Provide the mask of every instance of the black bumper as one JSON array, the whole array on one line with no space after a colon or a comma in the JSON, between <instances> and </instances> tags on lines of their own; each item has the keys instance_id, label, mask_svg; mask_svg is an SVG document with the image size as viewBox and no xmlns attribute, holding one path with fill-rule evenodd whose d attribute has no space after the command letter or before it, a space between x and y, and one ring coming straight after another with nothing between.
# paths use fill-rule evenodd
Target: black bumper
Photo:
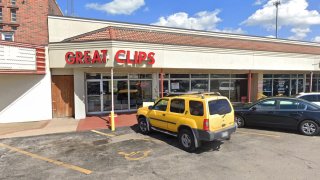
<instances>
[{"instance_id":1,"label":"black bumper","mask_svg":"<svg viewBox=\"0 0 320 180\"><path fill-rule=\"evenodd\" d=\"M236 124L232 126L227 128L220 131L213 132L201 130L195 129L193 129L196 137L201 141L211 141L219 139L226 139L231 136L230 135L236 131L237 126Z\"/></svg>"}]
</instances>

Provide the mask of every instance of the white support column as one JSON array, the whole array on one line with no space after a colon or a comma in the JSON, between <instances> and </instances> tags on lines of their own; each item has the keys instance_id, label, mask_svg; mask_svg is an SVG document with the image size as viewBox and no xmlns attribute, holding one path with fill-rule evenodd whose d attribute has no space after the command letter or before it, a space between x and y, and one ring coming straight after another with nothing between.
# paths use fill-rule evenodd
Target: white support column
<instances>
[{"instance_id":1,"label":"white support column","mask_svg":"<svg viewBox=\"0 0 320 180\"><path fill-rule=\"evenodd\" d=\"M160 87L159 86L159 73L153 73L152 76L152 98L155 99L159 98Z\"/></svg>"},{"instance_id":2,"label":"white support column","mask_svg":"<svg viewBox=\"0 0 320 180\"><path fill-rule=\"evenodd\" d=\"M86 118L86 92L85 87L86 89L85 80L85 76L84 71L80 70L74 69L74 101L75 115L75 119L81 119Z\"/></svg>"}]
</instances>

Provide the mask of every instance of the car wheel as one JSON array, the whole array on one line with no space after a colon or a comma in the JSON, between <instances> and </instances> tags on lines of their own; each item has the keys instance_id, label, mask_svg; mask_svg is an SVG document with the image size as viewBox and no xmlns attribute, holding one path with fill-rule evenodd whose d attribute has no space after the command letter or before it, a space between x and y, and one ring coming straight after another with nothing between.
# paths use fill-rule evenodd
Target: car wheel
<instances>
[{"instance_id":1,"label":"car wheel","mask_svg":"<svg viewBox=\"0 0 320 180\"><path fill-rule=\"evenodd\" d=\"M245 123L245 122L244 118L238 115L236 115L235 118L236 124L237 122L237 127L240 128L244 127Z\"/></svg>"},{"instance_id":2,"label":"car wheel","mask_svg":"<svg viewBox=\"0 0 320 180\"><path fill-rule=\"evenodd\" d=\"M228 141L231 140L231 135L227 135L229 136L224 139Z\"/></svg>"},{"instance_id":3,"label":"car wheel","mask_svg":"<svg viewBox=\"0 0 320 180\"><path fill-rule=\"evenodd\" d=\"M181 144L182 149L188 152L192 152L196 150L195 141L195 139L192 132L190 131L192 130L186 129L181 129L183 130L179 131L179 137L178 135L180 146Z\"/></svg>"},{"instance_id":4,"label":"car wheel","mask_svg":"<svg viewBox=\"0 0 320 180\"><path fill-rule=\"evenodd\" d=\"M319 132L319 125L315 122L311 120L306 120L301 123L299 129L300 127L300 131L303 135L312 136L317 135Z\"/></svg>"},{"instance_id":5,"label":"car wheel","mask_svg":"<svg viewBox=\"0 0 320 180\"><path fill-rule=\"evenodd\" d=\"M139 129L142 134L149 134L150 132L150 128L148 123L146 119L142 117L141 116L138 120Z\"/></svg>"}]
</instances>

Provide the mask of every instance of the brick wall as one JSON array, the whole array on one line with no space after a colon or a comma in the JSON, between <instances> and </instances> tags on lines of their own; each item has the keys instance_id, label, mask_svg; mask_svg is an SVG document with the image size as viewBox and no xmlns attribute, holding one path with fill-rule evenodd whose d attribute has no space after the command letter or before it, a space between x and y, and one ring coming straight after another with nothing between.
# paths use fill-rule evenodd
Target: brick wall
<instances>
[{"instance_id":1,"label":"brick wall","mask_svg":"<svg viewBox=\"0 0 320 180\"><path fill-rule=\"evenodd\" d=\"M49 0L49 10L48 8L49 13L47 14L52 15L58 15L63 16L63 12L62 14L61 10L56 2L56 0Z\"/></svg>"},{"instance_id":2,"label":"brick wall","mask_svg":"<svg viewBox=\"0 0 320 180\"><path fill-rule=\"evenodd\" d=\"M14 41L16 42L33 44L38 45L48 45L48 14L57 15L63 15L59 8L55 1L56 0L16 0L16 6L12 6L9 0L2 0L3 21L2 22L3 28L2 32L14 32ZM15 8L17 13L17 22L11 22L11 16L10 9ZM12 27L16 27L16 30L12 29Z\"/></svg>"}]
</instances>

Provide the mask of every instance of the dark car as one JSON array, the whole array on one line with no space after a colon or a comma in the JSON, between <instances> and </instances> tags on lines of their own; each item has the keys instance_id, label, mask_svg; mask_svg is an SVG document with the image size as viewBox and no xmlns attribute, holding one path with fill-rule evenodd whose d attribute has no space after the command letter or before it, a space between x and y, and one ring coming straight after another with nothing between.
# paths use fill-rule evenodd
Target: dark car
<instances>
[{"instance_id":1,"label":"dark car","mask_svg":"<svg viewBox=\"0 0 320 180\"><path fill-rule=\"evenodd\" d=\"M249 106L235 109L235 119L239 127L250 126L273 127L277 128L292 129L299 130L303 135L313 136L319 134L320 118L320 106L314 104L299 98L279 97L275 97L271 98L266 98L259 101Z\"/></svg>"}]
</instances>

